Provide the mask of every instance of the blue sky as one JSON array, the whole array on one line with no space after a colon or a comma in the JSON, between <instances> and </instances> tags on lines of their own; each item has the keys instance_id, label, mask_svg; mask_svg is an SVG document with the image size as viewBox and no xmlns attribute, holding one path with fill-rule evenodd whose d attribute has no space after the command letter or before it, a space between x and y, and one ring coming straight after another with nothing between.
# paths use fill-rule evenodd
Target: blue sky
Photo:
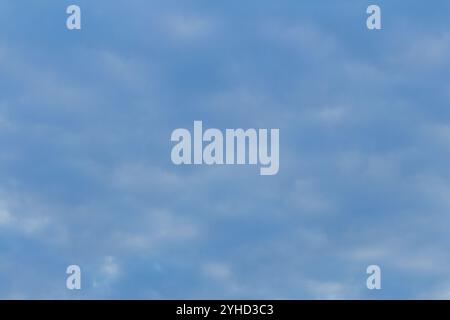
<instances>
[{"instance_id":1,"label":"blue sky","mask_svg":"<svg viewBox=\"0 0 450 320\"><path fill-rule=\"evenodd\" d=\"M450 156L450 3L446 1L262 1L152 1L144 0L49 1L0 0L0 299L44 299L177 299L212 298L325 299L450 298L450 177L448 167ZM192 128L193 120L202 120L206 128L280 128L280 172L275 176L260 176L258 168L249 166L176 167L170 160L170 133L177 128ZM373 2L381 6L383 31L366 30L366 7ZM82 31L68 31L65 27L67 5L76 4L82 8ZM68 291L65 286L67 265L76 264L82 268L82 291ZM382 291L369 291L366 287L366 266L373 264L382 267Z\"/></svg>"}]
</instances>

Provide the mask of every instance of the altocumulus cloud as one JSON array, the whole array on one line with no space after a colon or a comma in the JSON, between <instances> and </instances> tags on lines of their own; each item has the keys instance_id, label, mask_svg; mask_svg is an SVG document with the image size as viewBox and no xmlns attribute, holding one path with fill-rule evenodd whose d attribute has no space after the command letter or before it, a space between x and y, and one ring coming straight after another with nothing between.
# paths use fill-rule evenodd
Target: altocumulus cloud
<instances>
[{"instance_id":1,"label":"altocumulus cloud","mask_svg":"<svg viewBox=\"0 0 450 320\"><path fill-rule=\"evenodd\" d=\"M6 1L0 20L0 134L0 253L0 297L9 298L357 298L374 296L365 289L365 268L373 262L383 267L383 289L376 297L448 297L448 208L448 101L448 19L449 3L416 1L406 10L403 2L379 1L386 19L382 32L369 35L365 29L365 4L358 1L338 3L235 1L216 3L137 1L79 1L85 20L81 34L64 32L64 8L49 0L27 5ZM281 133L280 174L267 180L249 168L180 168L170 165L170 133L174 128L187 127L197 118L214 128L278 127ZM83 289L76 293L65 291L65 267L77 263L83 270Z\"/></svg>"}]
</instances>

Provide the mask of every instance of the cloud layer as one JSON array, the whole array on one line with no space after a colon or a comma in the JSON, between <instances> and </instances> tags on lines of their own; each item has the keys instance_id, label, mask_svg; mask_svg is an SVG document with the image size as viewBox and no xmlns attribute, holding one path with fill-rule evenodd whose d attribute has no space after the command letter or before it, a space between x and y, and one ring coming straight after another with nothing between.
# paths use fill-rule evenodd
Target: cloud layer
<instances>
[{"instance_id":1,"label":"cloud layer","mask_svg":"<svg viewBox=\"0 0 450 320\"><path fill-rule=\"evenodd\" d=\"M450 134L449 37L448 3L444 1L426 2L379 1L383 14L383 31L369 32L365 27L365 9L370 2L229 1L218 3L199 1L100 1L78 1L83 13L83 30L69 33L65 28L65 7L72 3L2 1L0 21L0 298L129 298L146 299L205 298L449 298L450 276L449 235L450 185L448 170ZM276 177L261 177L253 167L174 167L170 161L170 133L176 128L192 126L194 120L202 120L205 126L217 128L281 128L280 171ZM79 293L65 290L66 266L78 263L83 270L83 288ZM374 293L365 289L367 265L379 264L383 271L383 290Z\"/></svg>"}]
</instances>

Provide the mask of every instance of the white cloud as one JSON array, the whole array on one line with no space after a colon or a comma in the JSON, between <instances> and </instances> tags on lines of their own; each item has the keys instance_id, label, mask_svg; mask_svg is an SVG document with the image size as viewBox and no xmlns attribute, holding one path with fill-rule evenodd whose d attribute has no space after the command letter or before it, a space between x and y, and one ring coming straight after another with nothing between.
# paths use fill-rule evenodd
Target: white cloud
<instances>
[{"instance_id":1,"label":"white cloud","mask_svg":"<svg viewBox=\"0 0 450 320\"><path fill-rule=\"evenodd\" d=\"M336 53L340 46L336 38L323 30L320 30L317 25L305 24L289 24L282 22L274 21L269 21L262 25L261 32L263 36L273 40L295 48L312 56L319 57L326 57Z\"/></svg>"},{"instance_id":2,"label":"white cloud","mask_svg":"<svg viewBox=\"0 0 450 320\"><path fill-rule=\"evenodd\" d=\"M424 138L431 142L432 143L436 143L440 146L438 147L446 148L450 148L450 125L449 125L445 123L432 123L434 124L425 125L422 130L423 132Z\"/></svg>"},{"instance_id":3,"label":"white cloud","mask_svg":"<svg viewBox=\"0 0 450 320\"><path fill-rule=\"evenodd\" d=\"M355 299L357 296L354 288L352 288L349 284L341 282L331 281L325 281L307 280L306 283L306 288L309 294L310 294L316 299L334 300L354 298Z\"/></svg>"},{"instance_id":4,"label":"white cloud","mask_svg":"<svg viewBox=\"0 0 450 320\"><path fill-rule=\"evenodd\" d=\"M6 227L28 236L30 236L41 239L48 239L54 237L59 233L56 230L58 229L56 222L51 219L50 215L44 213L44 208L34 199L23 194L19 196L17 196L10 192L0 192L0 226ZM49 234L44 231L53 230L53 232Z\"/></svg>"},{"instance_id":5,"label":"white cloud","mask_svg":"<svg viewBox=\"0 0 450 320\"><path fill-rule=\"evenodd\" d=\"M4 209L0 209L0 227L3 226L5 226L11 223L13 219L11 214L8 210Z\"/></svg>"},{"instance_id":6,"label":"white cloud","mask_svg":"<svg viewBox=\"0 0 450 320\"><path fill-rule=\"evenodd\" d=\"M401 36L400 47L398 53L387 58L387 60L391 62L392 65L398 66L400 65L409 70L422 71L433 71L447 65L450 58L450 32L435 32L433 33L423 33L421 34L413 33L413 37L409 36L407 37Z\"/></svg>"},{"instance_id":7,"label":"white cloud","mask_svg":"<svg viewBox=\"0 0 450 320\"><path fill-rule=\"evenodd\" d=\"M112 256L107 256L105 258L100 271L105 277L112 279L118 277L121 271L119 264L117 262L116 258Z\"/></svg>"},{"instance_id":8,"label":"white cloud","mask_svg":"<svg viewBox=\"0 0 450 320\"><path fill-rule=\"evenodd\" d=\"M208 277L218 281L226 281L230 280L231 274L231 270L230 266L224 263L212 262L210 263L206 263L202 268L204 274Z\"/></svg>"},{"instance_id":9,"label":"white cloud","mask_svg":"<svg viewBox=\"0 0 450 320\"><path fill-rule=\"evenodd\" d=\"M196 40L203 39L211 35L215 31L216 25L213 20L207 17L183 13L185 14L173 14L165 17L161 20L161 24L167 32L174 40L181 41L191 41Z\"/></svg>"},{"instance_id":10,"label":"white cloud","mask_svg":"<svg viewBox=\"0 0 450 320\"><path fill-rule=\"evenodd\" d=\"M416 298L418 299L433 300L450 300L450 284L448 283L444 283L436 285L428 291L420 293Z\"/></svg>"},{"instance_id":11,"label":"white cloud","mask_svg":"<svg viewBox=\"0 0 450 320\"><path fill-rule=\"evenodd\" d=\"M326 214L331 213L336 209L335 205L332 200L321 193L320 189L317 184L317 182L311 179L297 179L292 189L288 194L289 203L299 214L304 215L311 215Z\"/></svg>"},{"instance_id":12,"label":"white cloud","mask_svg":"<svg viewBox=\"0 0 450 320\"><path fill-rule=\"evenodd\" d=\"M140 215L140 222L130 230L122 230L113 232L112 239L120 249L121 248L143 251L147 251L150 249L162 248L168 245L179 244L187 245L187 243L195 241L199 235L199 225L191 218L181 215L176 215L166 210L156 210L149 210L147 214Z\"/></svg>"}]
</instances>

